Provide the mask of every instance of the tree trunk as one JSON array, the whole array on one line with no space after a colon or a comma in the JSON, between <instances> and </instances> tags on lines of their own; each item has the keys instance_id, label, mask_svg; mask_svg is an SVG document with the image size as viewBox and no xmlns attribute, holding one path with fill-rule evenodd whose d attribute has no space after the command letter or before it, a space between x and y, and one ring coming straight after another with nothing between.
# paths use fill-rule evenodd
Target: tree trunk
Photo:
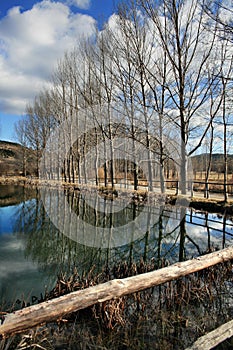
<instances>
[{"instance_id":1,"label":"tree trunk","mask_svg":"<svg viewBox=\"0 0 233 350\"><path fill-rule=\"evenodd\" d=\"M223 78L223 87L224 91L223 100L223 130L224 128L223 137L223 141L224 159L224 202L227 202L228 198L227 191L227 177L228 169L227 162L228 164L227 146L227 129L226 110L226 93L225 88L226 90L226 84Z\"/></svg>"},{"instance_id":2,"label":"tree trunk","mask_svg":"<svg viewBox=\"0 0 233 350\"><path fill-rule=\"evenodd\" d=\"M211 118L210 131L210 144L209 153L209 157L208 161L206 165L205 183L205 191L204 195L208 200L209 196L209 185L208 187L209 182L209 178L211 170L212 158L213 149L214 133L213 122Z\"/></svg>"}]
</instances>

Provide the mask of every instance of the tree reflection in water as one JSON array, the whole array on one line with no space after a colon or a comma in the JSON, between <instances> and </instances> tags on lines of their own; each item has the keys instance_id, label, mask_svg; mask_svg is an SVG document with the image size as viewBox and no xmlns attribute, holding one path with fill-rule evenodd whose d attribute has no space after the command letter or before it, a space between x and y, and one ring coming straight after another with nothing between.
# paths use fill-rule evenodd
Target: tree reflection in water
<instances>
[{"instance_id":1,"label":"tree reflection in water","mask_svg":"<svg viewBox=\"0 0 233 350\"><path fill-rule=\"evenodd\" d=\"M144 210L144 219L147 224L147 230L138 238L120 246L107 248L86 246L75 241L60 232L49 219L42 202L37 191L35 198L21 203L15 221L15 231L25 238L25 256L37 263L39 267L48 273L55 274L61 271L71 271L75 265L80 272L89 270L94 264L99 271L105 265L110 265L119 261L134 261L155 259L159 262L162 258L170 263L183 260L198 255L215 247L225 247L233 238L224 232L217 234L207 227L204 229L186 222L185 207L173 209L167 206L159 205L153 207L146 204L132 201L125 206L123 210L112 212L108 210L104 211L102 206L99 211L98 196L92 196L92 205L78 192L73 192L67 195L67 202L74 213L83 221L95 228L108 228L111 236L111 229L117 227L124 232L124 227L127 223L132 221ZM88 232L77 232L82 238ZM222 228L226 227L226 220L223 220Z\"/></svg>"}]
</instances>

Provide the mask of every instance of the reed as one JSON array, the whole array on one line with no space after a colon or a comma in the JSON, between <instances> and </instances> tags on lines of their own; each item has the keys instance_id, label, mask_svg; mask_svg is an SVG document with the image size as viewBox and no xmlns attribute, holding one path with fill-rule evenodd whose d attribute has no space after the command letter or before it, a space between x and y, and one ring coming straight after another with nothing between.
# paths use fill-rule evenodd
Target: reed
<instances>
[{"instance_id":1,"label":"reed","mask_svg":"<svg viewBox=\"0 0 233 350\"><path fill-rule=\"evenodd\" d=\"M2 340L0 344L0 350L11 349L52 349L136 349L151 349L156 350L183 349L208 330L217 326L230 318L232 310L227 306L228 298L232 298L232 292L230 288L233 282L232 271L232 262L228 261L168 283L120 298L103 302L72 314L54 323L35 328L22 335L16 335L6 340ZM95 265L89 272L79 275L76 267L70 275L62 273L57 277L57 283L52 290L44 292L43 299L47 300L81 289L107 281L114 278L123 278L154 270L168 265L168 261L162 260L158 262L153 259L146 262L142 259L138 262L123 262L104 267L101 271L97 271Z\"/></svg>"}]
</instances>

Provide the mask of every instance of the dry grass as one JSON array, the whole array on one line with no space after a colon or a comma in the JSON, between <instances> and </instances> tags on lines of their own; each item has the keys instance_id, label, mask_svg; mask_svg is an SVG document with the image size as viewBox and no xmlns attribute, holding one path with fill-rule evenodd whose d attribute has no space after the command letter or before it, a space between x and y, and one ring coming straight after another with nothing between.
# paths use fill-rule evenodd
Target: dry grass
<instances>
[{"instance_id":1,"label":"dry grass","mask_svg":"<svg viewBox=\"0 0 233 350\"><path fill-rule=\"evenodd\" d=\"M124 350L129 349L136 350L145 349L162 350L177 349L182 350L202 334L224 322L231 316L231 310L227 305L227 290L232 282L232 262L227 262L169 283L121 298L103 302L68 316L56 323L35 328L24 334L5 339L0 342L0 350L16 349L20 350L31 349L61 350L70 349L93 349ZM142 260L138 263L119 263L110 268L103 269L102 273L96 275L94 267L86 276L78 276L76 271L70 276L61 275L49 297L57 296L73 290L114 278L120 278L152 270L167 264L162 260L160 265L155 264L154 259L147 263Z\"/></svg>"},{"instance_id":2,"label":"dry grass","mask_svg":"<svg viewBox=\"0 0 233 350\"><path fill-rule=\"evenodd\" d=\"M209 181L223 181L224 179L224 173L210 172ZM205 181L205 172L195 172L194 176L194 180L199 181ZM228 174L227 179L228 183L233 183L233 174Z\"/></svg>"}]
</instances>

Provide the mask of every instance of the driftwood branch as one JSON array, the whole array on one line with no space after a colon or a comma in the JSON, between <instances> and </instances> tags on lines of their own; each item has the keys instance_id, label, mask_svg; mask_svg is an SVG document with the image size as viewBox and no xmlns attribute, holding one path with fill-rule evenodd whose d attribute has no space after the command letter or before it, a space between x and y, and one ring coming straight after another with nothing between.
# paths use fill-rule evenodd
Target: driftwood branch
<instances>
[{"instance_id":1,"label":"driftwood branch","mask_svg":"<svg viewBox=\"0 0 233 350\"><path fill-rule=\"evenodd\" d=\"M231 247L190 260L182 262L154 271L123 279L117 279L95 286L68 294L55 299L43 302L37 305L30 306L18 311L6 315L4 321L0 327L0 334L4 337L14 333L18 333L43 323L57 320L68 314L101 302L120 297L155 286L204 269L222 262L233 259L233 247Z\"/></svg>"},{"instance_id":2,"label":"driftwood branch","mask_svg":"<svg viewBox=\"0 0 233 350\"><path fill-rule=\"evenodd\" d=\"M231 320L216 329L201 337L190 347L185 350L209 350L221 343L227 339L232 337L233 335L233 320Z\"/></svg>"}]
</instances>

